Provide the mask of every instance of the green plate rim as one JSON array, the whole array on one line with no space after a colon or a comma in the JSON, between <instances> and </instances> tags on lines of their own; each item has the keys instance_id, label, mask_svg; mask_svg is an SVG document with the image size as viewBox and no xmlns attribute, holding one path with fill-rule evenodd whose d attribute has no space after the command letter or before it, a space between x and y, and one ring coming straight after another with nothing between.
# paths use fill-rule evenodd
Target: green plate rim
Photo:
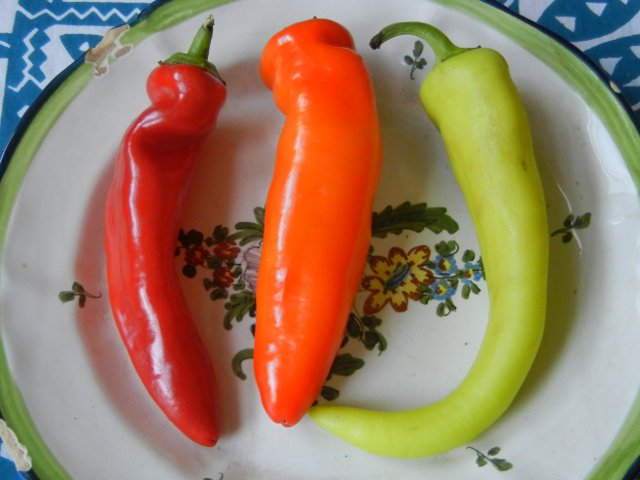
<instances>
[{"instance_id":1,"label":"green plate rim","mask_svg":"<svg viewBox=\"0 0 640 480\"><path fill-rule=\"evenodd\" d=\"M589 58L568 42L541 26L508 9L494 0L428 0L468 14L509 37L554 70L575 90L600 118L620 150L636 186L640 186L640 123L630 107L601 70ZM93 77L92 66L81 57L61 73L49 84L24 116L0 159L0 259L4 254L4 246L14 204L30 164L53 124L73 99L89 84ZM43 440L30 416L10 371L0 335L0 414L26 447L32 460L33 470L25 474L26 478L64 480L71 478L53 455ZM157 0L140 14L121 37L121 43L136 45L152 35L233 0ZM589 479L629 478L640 457L640 390L615 439L589 475Z\"/></svg>"}]
</instances>

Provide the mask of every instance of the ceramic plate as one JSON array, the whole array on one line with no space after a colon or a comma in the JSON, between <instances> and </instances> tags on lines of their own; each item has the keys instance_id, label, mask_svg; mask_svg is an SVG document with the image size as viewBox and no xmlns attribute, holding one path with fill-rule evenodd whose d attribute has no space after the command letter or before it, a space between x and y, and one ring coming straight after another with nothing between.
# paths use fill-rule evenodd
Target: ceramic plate
<instances>
[{"instance_id":1,"label":"ceramic plate","mask_svg":"<svg viewBox=\"0 0 640 480\"><path fill-rule=\"evenodd\" d=\"M517 479L620 478L638 454L640 362L638 231L640 227L640 207L636 188L640 138L629 112L599 75L564 45L508 13L481 2L410 0L343 1L251 0L225 4L215 0L162 1L133 24L113 31L98 49L63 73L28 114L3 160L7 168L0 185L1 414L20 440L39 478L225 479L264 478L294 479L497 478L508 468ZM528 109L548 205L551 252L548 323L540 353L518 398L503 418L469 445L435 457L415 460L388 459L364 453L321 431L308 418L289 430L270 423L261 409L251 370L253 296L263 205L273 167L274 149L283 120L257 73L261 48L269 37L288 24L314 16L333 18L350 29L375 83L384 137L384 171L375 204L373 257L365 273L376 281L363 283L350 320L349 339L319 401L357 404L382 409L401 409L440 399L460 381L475 358L487 321L488 302L475 233L447 160L440 137L420 107L416 92L433 59L427 47L423 54L429 64L412 78L404 56L412 56L415 38L397 38L372 52L367 40L388 22L425 19L442 28L458 45L494 47L504 54ZM145 79L158 60L185 48L209 11L217 18L212 57L228 83L229 98L197 169L182 222L175 267L222 384L223 435L217 446L208 450L185 439L155 408L132 370L112 321L105 283L102 216L115 151L126 126L146 106ZM411 268L403 278L389 279L389 272L417 259L431 272L417 296L410 292ZM386 294L372 287L377 281L393 286Z\"/></svg>"}]
</instances>

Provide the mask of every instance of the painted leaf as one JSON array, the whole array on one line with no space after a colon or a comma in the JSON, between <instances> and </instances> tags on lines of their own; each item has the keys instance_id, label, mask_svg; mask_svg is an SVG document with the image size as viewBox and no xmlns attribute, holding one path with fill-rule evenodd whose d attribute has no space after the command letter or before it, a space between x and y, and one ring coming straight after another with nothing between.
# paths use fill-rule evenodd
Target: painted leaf
<instances>
[{"instance_id":1,"label":"painted leaf","mask_svg":"<svg viewBox=\"0 0 640 480\"><path fill-rule=\"evenodd\" d=\"M389 234L400 234L406 230L417 232L421 232L426 228L435 233L440 233L443 231L450 233L456 232L459 228L457 222L447 214L446 208L442 207L428 207L426 203L413 204L409 202L405 202L395 207L388 206L379 212L374 212L372 218L372 236L380 238L384 238Z\"/></svg>"},{"instance_id":2,"label":"painted leaf","mask_svg":"<svg viewBox=\"0 0 640 480\"><path fill-rule=\"evenodd\" d=\"M247 377L242 367L242 363L246 360L253 358L253 354L254 352L252 348L249 348L238 351L234 356L232 360L232 369L235 375L244 381Z\"/></svg>"},{"instance_id":3,"label":"painted leaf","mask_svg":"<svg viewBox=\"0 0 640 480\"><path fill-rule=\"evenodd\" d=\"M252 292L246 291L232 294L229 296L229 300L224 306L227 311L224 317L223 323L226 330L230 330L232 327L232 322L235 321L240 322L247 315L252 315L255 310L255 296Z\"/></svg>"},{"instance_id":4,"label":"painted leaf","mask_svg":"<svg viewBox=\"0 0 640 480\"><path fill-rule=\"evenodd\" d=\"M236 232L229 236L229 239L233 240L237 240L239 244L243 246L250 243L262 240L264 233L264 220L265 210L261 207L256 207L254 210L255 222L239 222L235 224Z\"/></svg>"},{"instance_id":5,"label":"painted leaf","mask_svg":"<svg viewBox=\"0 0 640 480\"><path fill-rule=\"evenodd\" d=\"M364 361L348 353L343 354L339 354L336 358L331 368L330 375L349 376L364 366Z\"/></svg>"},{"instance_id":6,"label":"painted leaf","mask_svg":"<svg viewBox=\"0 0 640 480\"><path fill-rule=\"evenodd\" d=\"M500 471L505 471L510 470L513 466L511 463L503 459L492 459L491 461L494 466Z\"/></svg>"},{"instance_id":7,"label":"painted leaf","mask_svg":"<svg viewBox=\"0 0 640 480\"><path fill-rule=\"evenodd\" d=\"M328 401L332 401L338 398L340 391L335 388L328 386L324 385L326 386L323 386L320 393L321 397Z\"/></svg>"}]
</instances>

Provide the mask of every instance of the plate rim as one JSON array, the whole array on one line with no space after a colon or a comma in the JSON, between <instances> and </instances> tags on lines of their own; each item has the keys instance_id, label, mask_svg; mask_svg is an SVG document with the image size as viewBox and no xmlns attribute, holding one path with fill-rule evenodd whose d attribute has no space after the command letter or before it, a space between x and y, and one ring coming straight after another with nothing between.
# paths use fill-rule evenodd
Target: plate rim
<instances>
[{"instance_id":1,"label":"plate rim","mask_svg":"<svg viewBox=\"0 0 640 480\"><path fill-rule=\"evenodd\" d=\"M495 0L423 0L458 10L504 34L555 71L594 111L621 152L636 187L640 192L640 120L624 97L600 67L583 52L559 35L512 10ZM31 162L51 127L66 107L93 80L92 65L81 55L51 81L25 113L0 156L0 260L3 256L8 227L15 202ZM47 478L64 479L71 478L53 455L39 434L22 399L7 362L2 336L0 331L0 390L4 393L0 398L0 419L4 419L26 446L32 459L32 470L23 474L28 479ZM189 0L178 2L174 0L156 0L150 4L127 25L128 29L121 37L123 42L136 45L148 37L180 23L202 12L237 0ZM612 475L630 479L640 470L640 395L640 389L619 431L591 471L589 478L601 478ZM557 57L568 62L550 61ZM69 91L64 96L61 92L62 87Z\"/></svg>"}]
</instances>

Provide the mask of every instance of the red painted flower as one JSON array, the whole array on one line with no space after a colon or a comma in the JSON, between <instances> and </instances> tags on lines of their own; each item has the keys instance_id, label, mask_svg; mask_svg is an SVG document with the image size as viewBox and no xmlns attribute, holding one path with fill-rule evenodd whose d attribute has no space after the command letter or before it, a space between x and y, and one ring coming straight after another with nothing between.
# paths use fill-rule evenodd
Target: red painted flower
<instances>
[{"instance_id":1,"label":"red painted flower","mask_svg":"<svg viewBox=\"0 0 640 480\"><path fill-rule=\"evenodd\" d=\"M187 264L195 266L204 265L206 261L210 254L209 250L202 246L189 246L185 251L184 259Z\"/></svg>"},{"instance_id":2,"label":"red painted flower","mask_svg":"<svg viewBox=\"0 0 640 480\"><path fill-rule=\"evenodd\" d=\"M369 264L372 274L364 277L362 286L371 293L365 301L363 308L364 314L373 314L381 310L385 305L390 304L395 311L400 312L407 310L409 300L418 300L421 294L420 285L431 285L434 281L433 272L424 265L430 258L431 251L427 245L413 247L409 252L405 253L403 249L396 247L391 248L387 257L379 256L372 256L369 260Z\"/></svg>"},{"instance_id":3,"label":"red painted flower","mask_svg":"<svg viewBox=\"0 0 640 480\"><path fill-rule=\"evenodd\" d=\"M213 280L214 284L220 287L224 288L228 288L234 283L235 279L232 271L228 266L223 264L216 268L213 272Z\"/></svg>"},{"instance_id":4,"label":"red painted flower","mask_svg":"<svg viewBox=\"0 0 640 480\"><path fill-rule=\"evenodd\" d=\"M228 260L233 260L237 258L241 250L240 248L234 240L225 240L221 242L216 244L213 251L215 256L221 259Z\"/></svg>"}]
</instances>

